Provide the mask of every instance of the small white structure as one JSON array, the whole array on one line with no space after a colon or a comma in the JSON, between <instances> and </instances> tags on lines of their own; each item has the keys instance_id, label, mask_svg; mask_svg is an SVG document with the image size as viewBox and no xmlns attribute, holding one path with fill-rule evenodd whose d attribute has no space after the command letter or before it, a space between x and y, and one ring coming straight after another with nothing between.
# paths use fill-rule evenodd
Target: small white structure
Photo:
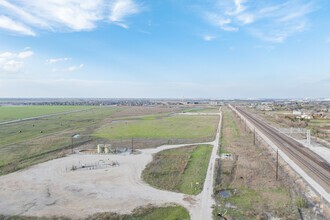
<instances>
[{"instance_id":1,"label":"small white structure","mask_svg":"<svg viewBox=\"0 0 330 220\"><path fill-rule=\"evenodd\" d=\"M97 153L102 154L100 153L104 153L105 146L103 145L105 144L98 144L97 147Z\"/></svg>"},{"instance_id":2,"label":"small white structure","mask_svg":"<svg viewBox=\"0 0 330 220\"><path fill-rule=\"evenodd\" d=\"M221 157L222 160L233 160L233 155L229 153L222 153L220 157Z\"/></svg>"},{"instance_id":3,"label":"small white structure","mask_svg":"<svg viewBox=\"0 0 330 220\"><path fill-rule=\"evenodd\" d=\"M312 115L304 114L300 116L302 117L300 118L305 119L313 119L313 116Z\"/></svg>"},{"instance_id":4,"label":"small white structure","mask_svg":"<svg viewBox=\"0 0 330 220\"><path fill-rule=\"evenodd\" d=\"M295 115L299 116L298 115L300 116L302 114L301 111L297 110L293 110L292 114Z\"/></svg>"}]
</instances>

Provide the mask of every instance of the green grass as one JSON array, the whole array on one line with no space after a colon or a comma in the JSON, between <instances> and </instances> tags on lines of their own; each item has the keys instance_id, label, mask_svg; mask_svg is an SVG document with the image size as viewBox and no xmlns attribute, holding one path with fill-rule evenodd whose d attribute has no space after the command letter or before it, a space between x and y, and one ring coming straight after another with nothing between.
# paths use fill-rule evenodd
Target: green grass
<instances>
[{"instance_id":1,"label":"green grass","mask_svg":"<svg viewBox=\"0 0 330 220\"><path fill-rule=\"evenodd\" d=\"M190 109L185 109L183 112L199 113L219 113L219 109L217 108L201 108L203 109L197 108L195 108Z\"/></svg>"},{"instance_id":2,"label":"green grass","mask_svg":"<svg viewBox=\"0 0 330 220\"><path fill-rule=\"evenodd\" d=\"M62 218L54 217L36 217L20 216L4 216L0 214L0 219L3 220L3 219L10 220L70 220L69 218L65 218L61 217Z\"/></svg>"},{"instance_id":3,"label":"green grass","mask_svg":"<svg viewBox=\"0 0 330 220\"><path fill-rule=\"evenodd\" d=\"M107 139L110 140L125 139L133 137L142 138L179 138L186 139L190 138L211 137L215 135L218 120L218 116L193 116L173 115L169 117L144 117L145 120L137 119L127 120L123 120L113 124L104 127L100 129L93 134L94 137Z\"/></svg>"},{"instance_id":4,"label":"green grass","mask_svg":"<svg viewBox=\"0 0 330 220\"><path fill-rule=\"evenodd\" d=\"M226 154L227 153L229 154L232 153L226 150L224 150L221 146L220 150L220 154Z\"/></svg>"},{"instance_id":5,"label":"green grass","mask_svg":"<svg viewBox=\"0 0 330 220\"><path fill-rule=\"evenodd\" d=\"M91 217L87 219L89 220L103 219L116 220L186 220L190 219L190 217L189 213L186 209L181 206L169 206L167 207L161 207L141 208L135 209L132 214L128 215L121 215L108 213L96 214Z\"/></svg>"},{"instance_id":6,"label":"green grass","mask_svg":"<svg viewBox=\"0 0 330 220\"><path fill-rule=\"evenodd\" d=\"M307 202L304 198L300 197L299 197L295 199L295 205L300 208L307 208Z\"/></svg>"},{"instance_id":7,"label":"green grass","mask_svg":"<svg viewBox=\"0 0 330 220\"><path fill-rule=\"evenodd\" d=\"M176 206L158 207L150 207L138 208L134 210L132 214L127 215L127 214L122 215L114 213L101 213L95 214L85 219L88 220L104 219L111 220L189 220L190 218L189 212L181 206L175 205ZM4 216L0 215L0 219L15 220L51 220L60 219L64 220L69 218L57 217L52 217L48 218L42 217L36 217L14 216Z\"/></svg>"},{"instance_id":8,"label":"green grass","mask_svg":"<svg viewBox=\"0 0 330 220\"><path fill-rule=\"evenodd\" d=\"M251 189L245 188L240 188L239 190L243 192L239 195L233 196L225 200L227 201L238 206L239 206L242 211L247 211L252 209L253 205L255 205L259 203L263 203L263 198L255 191Z\"/></svg>"},{"instance_id":9,"label":"green grass","mask_svg":"<svg viewBox=\"0 0 330 220\"><path fill-rule=\"evenodd\" d=\"M232 134L233 133L231 138L234 139L240 136L239 128L238 127L235 121L234 120L233 115L231 113L227 112L225 112L224 117L228 118L227 119L225 124L224 122L224 128L225 126L232 130Z\"/></svg>"},{"instance_id":10,"label":"green grass","mask_svg":"<svg viewBox=\"0 0 330 220\"><path fill-rule=\"evenodd\" d=\"M214 208L214 215L219 212L233 219L258 219L257 215L266 211L277 217L291 217L288 219L296 219L295 207L293 207L289 192L283 187L278 187L270 185L269 187L265 184L260 184L260 186L247 183L241 183L235 181L239 174L234 172L232 175L233 179L230 178L231 170L235 165L234 161L221 161L221 166L218 166L217 171L216 184L215 188L217 193L221 190L226 190L231 192L231 198L222 198L216 194L215 198L218 205ZM227 108L223 108L223 122L222 137L220 153L227 153L230 151L235 154L239 155L239 147L246 145L252 147L252 140L251 136L243 137L248 134L242 131L244 130L238 126L232 113ZM225 207L227 203L232 206L236 206L236 208L231 208ZM244 158L242 155L239 159Z\"/></svg>"},{"instance_id":11,"label":"green grass","mask_svg":"<svg viewBox=\"0 0 330 220\"><path fill-rule=\"evenodd\" d=\"M330 120L328 119L311 119L310 122L317 123L330 123Z\"/></svg>"},{"instance_id":12,"label":"green grass","mask_svg":"<svg viewBox=\"0 0 330 220\"><path fill-rule=\"evenodd\" d=\"M5 121L16 120L16 119L32 117L57 113L70 111L82 109L92 108L96 108L96 106L0 106L0 122Z\"/></svg>"},{"instance_id":13,"label":"green grass","mask_svg":"<svg viewBox=\"0 0 330 220\"><path fill-rule=\"evenodd\" d=\"M226 146L228 146L228 142L232 141L232 140L237 138L240 137L240 132L238 127L233 117L233 116L228 108L223 108L222 114L223 112L223 125L222 132L223 136L220 139L221 151L222 149L223 153L229 153L225 151ZM227 134L231 134L230 136Z\"/></svg>"},{"instance_id":14,"label":"green grass","mask_svg":"<svg viewBox=\"0 0 330 220\"><path fill-rule=\"evenodd\" d=\"M294 210L291 204L291 200L288 193L284 188L280 188L276 190L269 189L267 190L254 190L247 188L243 187L238 189L238 194L234 196L232 192L232 197L226 199L222 198L217 198L217 200L221 205L216 208L214 214L219 212L224 213L234 219L255 219L255 216L248 214L251 213L258 213L262 212L265 208L269 209L268 205L269 206L277 210L277 214L281 216L286 216L288 215L287 211L290 210L290 206ZM224 208L227 203L237 207L238 208ZM277 201L270 201L272 197ZM231 189L226 189L229 191L234 191ZM291 213L294 215L297 213Z\"/></svg>"},{"instance_id":15,"label":"green grass","mask_svg":"<svg viewBox=\"0 0 330 220\"><path fill-rule=\"evenodd\" d=\"M315 127L330 126L330 120L329 120L313 119L309 121L308 124L310 126Z\"/></svg>"},{"instance_id":16,"label":"green grass","mask_svg":"<svg viewBox=\"0 0 330 220\"><path fill-rule=\"evenodd\" d=\"M122 117L115 119L118 120L151 120L158 119L162 118L167 117L171 114L173 113L161 113L163 114L158 114L144 115L134 116Z\"/></svg>"},{"instance_id":17,"label":"green grass","mask_svg":"<svg viewBox=\"0 0 330 220\"><path fill-rule=\"evenodd\" d=\"M39 160L44 161L44 158L49 158L48 153L53 153L65 148L69 148L71 144L71 136L78 133L81 134L79 138L73 141L77 144L92 140L90 136L94 129L95 129L101 125L103 119L125 109L124 107L107 107L105 108L90 109L90 110L39 119L19 122L0 126L0 174L3 174L17 170L36 163ZM42 129L43 133L39 133ZM22 134L18 132L22 130Z\"/></svg>"},{"instance_id":18,"label":"green grass","mask_svg":"<svg viewBox=\"0 0 330 220\"><path fill-rule=\"evenodd\" d=\"M199 194L202 190L205 179L210 156L212 151L212 145L200 145L196 146L191 146L163 151L156 154L153 160L142 173L142 178L151 185L157 188L193 195Z\"/></svg>"},{"instance_id":19,"label":"green grass","mask_svg":"<svg viewBox=\"0 0 330 220\"><path fill-rule=\"evenodd\" d=\"M85 127L90 124L113 114L122 110L124 108L118 107L110 107L106 108L92 109L85 111L61 115L38 119L33 120L23 121L17 123L2 125L0 127L0 147L7 144L21 142L29 139L64 130L81 127ZM40 133L41 130L44 133Z\"/></svg>"}]
</instances>

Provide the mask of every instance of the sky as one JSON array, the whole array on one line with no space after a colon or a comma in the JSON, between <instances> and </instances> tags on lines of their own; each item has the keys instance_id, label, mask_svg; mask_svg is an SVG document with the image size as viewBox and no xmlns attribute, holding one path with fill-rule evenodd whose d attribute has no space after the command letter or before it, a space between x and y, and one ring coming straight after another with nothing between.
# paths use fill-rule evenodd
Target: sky
<instances>
[{"instance_id":1,"label":"sky","mask_svg":"<svg viewBox=\"0 0 330 220\"><path fill-rule=\"evenodd\" d=\"M324 0L142 0L0 0L0 98L71 98L75 97L100 98L208 98L214 99L231 98L330 98L330 1Z\"/></svg>"}]
</instances>

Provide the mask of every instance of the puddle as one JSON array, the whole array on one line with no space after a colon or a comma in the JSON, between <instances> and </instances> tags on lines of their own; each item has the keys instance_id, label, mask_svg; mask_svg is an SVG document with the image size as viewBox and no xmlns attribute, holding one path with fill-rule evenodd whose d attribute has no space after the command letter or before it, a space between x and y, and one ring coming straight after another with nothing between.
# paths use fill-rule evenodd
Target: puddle
<instances>
[{"instance_id":1,"label":"puddle","mask_svg":"<svg viewBox=\"0 0 330 220\"><path fill-rule=\"evenodd\" d=\"M223 190L219 192L220 197L225 198L230 198L231 197L230 192L226 191L227 190Z\"/></svg>"},{"instance_id":2,"label":"puddle","mask_svg":"<svg viewBox=\"0 0 330 220\"><path fill-rule=\"evenodd\" d=\"M115 120L111 121L111 124L114 123L122 121L123 120L118 119L120 120Z\"/></svg>"}]
</instances>

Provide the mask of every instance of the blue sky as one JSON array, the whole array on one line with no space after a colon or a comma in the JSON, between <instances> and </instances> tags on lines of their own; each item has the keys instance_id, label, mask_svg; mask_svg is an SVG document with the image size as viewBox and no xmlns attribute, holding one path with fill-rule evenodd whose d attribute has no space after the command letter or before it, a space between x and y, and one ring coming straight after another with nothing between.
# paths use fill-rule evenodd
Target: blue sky
<instances>
[{"instance_id":1,"label":"blue sky","mask_svg":"<svg viewBox=\"0 0 330 220\"><path fill-rule=\"evenodd\" d=\"M326 0L253 0L155 0L151 1L131 0L10 0L0 0L0 97L100 97L137 98L141 97L158 98L305 98L330 97L330 2Z\"/></svg>"}]
</instances>

